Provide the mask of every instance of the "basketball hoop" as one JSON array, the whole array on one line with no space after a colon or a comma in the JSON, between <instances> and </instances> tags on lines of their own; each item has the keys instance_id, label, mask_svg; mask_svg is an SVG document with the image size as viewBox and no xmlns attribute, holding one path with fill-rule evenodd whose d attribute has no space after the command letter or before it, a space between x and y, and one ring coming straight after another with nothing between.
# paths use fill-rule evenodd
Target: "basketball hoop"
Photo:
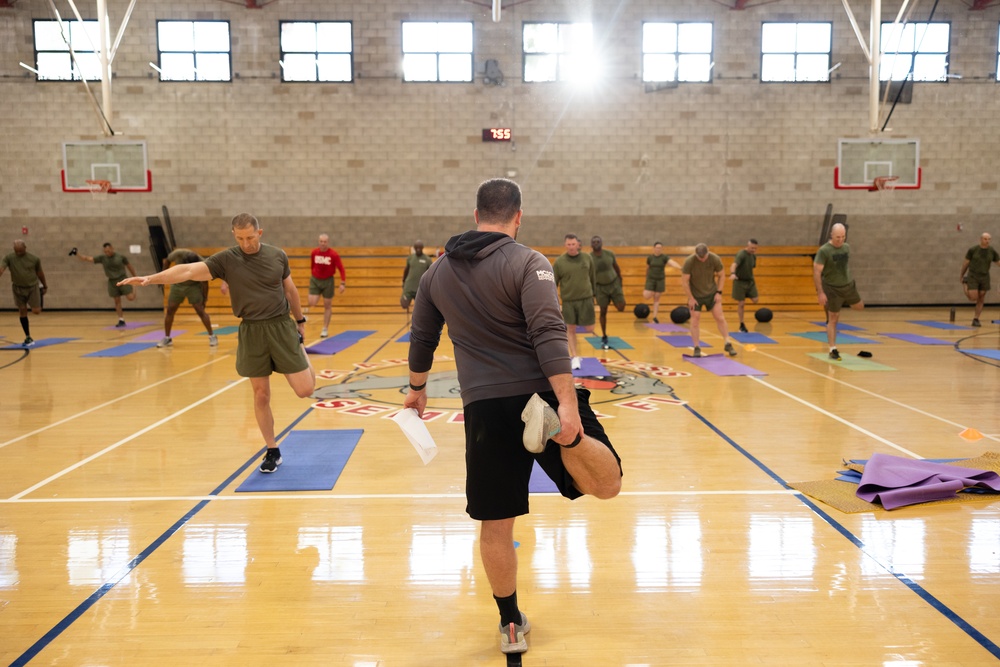
<instances>
[{"instance_id":1,"label":"basketball hoop","mask_svg":"<svg viewBox=\"0 0 1000 667\"><path fill-rule=\"evenodd\" d=\"M93 199L98 200L102 200L107 198L109 194L113 194L111 191L112 182L105 180L86 180L87 187L91 194Z\"/></svg>"},{"instance_id":2,"label":"basketball hoop","mask_svg":"<svg viewBox=\"0 0 1000 667\"><path fill-rule=\"evenodd\" d=\"M896 188L897 183L899 180L899 176L879 176L874 179L871 191L877 191L881 193L892 193Z\"/></svg>"}]
</instances>

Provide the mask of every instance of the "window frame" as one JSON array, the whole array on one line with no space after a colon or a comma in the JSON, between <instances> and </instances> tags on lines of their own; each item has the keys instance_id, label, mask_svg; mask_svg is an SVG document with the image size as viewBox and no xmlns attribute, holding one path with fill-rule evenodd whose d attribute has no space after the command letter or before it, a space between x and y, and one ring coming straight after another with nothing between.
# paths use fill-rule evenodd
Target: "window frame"
<instances>
[{"instance_id":1,"label":"window frame","mask_svg":"<svg viewBox=\"0 0 1000 667\"><path fill-rule=\"evenodd\" d=\"M409 84L472 84L475 80L475 22L470 20L425 21L417 20L402 20L400 24L400 38L402 82ZM470 26L471 32L471 38L470 51L407 51L404 42L404 29L405 24L461 24ZM435 70L436 78L432 80L420 79L407 79L406 64L406 55L431 55L435 55ZM442 55L446 56L453 55L467 55L469 59L469 80L441 80L441 59Z\"/></svg>"},{"instance_id":2,"label":"window frame","mask_svg":"<svg viewBox=\"0 0 1000 667\"><path fill-rule=\"evenodd\" d=\"M279 50L279 65L281 69L281 83L328 84L346 84L355 82L355 74L353 21L349 20L342 21L332 20L279 20L278 42ZM351 41L350 50L346 51L327 51L321 50L317 40L317 51L285 51L282 46L283 28L285 24L311 24L318 29L321 24L340 24L348 26ZM282 64L286 59L286 55L315 55L316 79L312 80L285 79L285 68ZM320 55L347 55L349 62L349 78L345 80L320 79L319 60Z\"/></svg>"},{"instance_id":3,"label":"window frame","mask_svg":"<svg viewBox=\"0 0 1000 667\"><path fill-rule=\"evenodd\" d=\"M880 42L880 53L878 78L880 82L899 82L908 81L912 83L947 83L949 79L951 48L953 32L951 21L916 21L898 25L903 29L912 26L915 31L918 26L931 26L940 25L947 26L948 32L948 43L947 50L943 52L937 51L902 51L886 53L884 49L885 41L885 29L893 25L893 21L885 21L881 23ZM913 76L914 69L913 63L918 55L941 55L944 59L944 73L941 79L918 79ZM908 76L904 79L893 78L891 69L888 78L882 79L882 70L886 61L894 57L897 53L909 55L911 59L911 64ZM914 44L914 49L919 45Z\"/></svg>"},{"instance_id":4,"label":"window frame","mask_svg":"<svg viewBox=\"0 0 1000 667\"><path fill-rule=\"evenodd\" d=\"M156 19L155 23L158 73L160 82L167 83L196 83L200 84L223 83L232 83L235 77L232 52L233 45L231 21L226 19L197 20L193 19ZM164 50L160 42L160 25L168 23L187 23L192 24L192 33L197 24L210 24L215 23L227 25L228 45L226 51L210 51L194 49L190 51L174 50ZM195 75L195 79L164 78L163 54L191 54L194 63L193 67ZM226 55L228 62L228 77L224 79L207 79L199 78L197 64L199 54L212 55Z\"/></svg>"},{"instance_id":5,"label":"window frame","mask_svg":"<svg viewBox=\"0 0 1000 667\"><path fill-rule=\"evenodd\" d=\"M84 77L80 74L70 54L69 45L64 41L64 49L55 50L38 48L38 37L37 24L51 24L58 26L61 22L56 19L46 19L32 18L32 31L35 73L35 80L42 82L76 82L83 81ZM39 54L65 54L69 61L69 77L63 78L54 78L41 76L42 69L39 62ZM81 50L74 47L73 52L77 57L88 56L96 58L99 66L99 51L93 50ZM75 19L62 21L70 31L69 40L73 42L73 26L82 22L74 18ZM92 26L99 30L99 21L95 19L83 19L82 24L86 26ZM98 66L95 77L87 78L88 82L98 82L103 80L102 73ZM99 45L89 44L93 48L99 48Z\"/></svg>"},{"instance_id":6,"label":"window frame","mask_svg":"<svg viewBox=\"0 0 1000 667\"><path fill-rule=\"evenodd\" d=\"M573 78L564 78L563 71L567 69L572 72L572 68L564 68L563 58L572 55L573 51L547 51L541 52L527 51L525 47L525 28L529 25L557 25L557 41L561 41L560 30L565 26L588 25L591 31L591 45L593 49L593 23L588 21L539 21L522 21L521 34L522 65L521 82L529 84L546 84L550 83L563 84L573 83ZM538 80L534 79L530 80L526 79L529 56L556 56L556 76L552 79Z\"/></svg>"},{"instance_id":7,"label":"window frame","mask_svg":"<svg viewBox=\"0 0 1000 667\"><path fill-rule=\"evenodd\" d=\"M830 75L834 43L833 38L833 21L761 21L760 66L759 82L763 84L826 84L832 83ZM799 26L808 25L824 25L829 27L829 48L826 52L818 51L799 51L797 43L794 51L765 51L764 38L764 31L766 25L794 25L797 32ZM772 55L789 55L793 57L793 72L799 72L798 64L800 56L817 56L826 55L826 67L825 78L817 79L798 79L796 73L796 78L792 80L765 79L764 74L766 57Z\"/></svg>"},{"instance_id":8,"label":"window frame","mask_svg":"<svg viewBox=\"0 0 1000 667\"><path fill-rule=\"evenodd\" d=\"M713 83L715 35L714 21L648 21L644 20L641 24L640 55L642 60L641 67L641 75L644 83L661 83L698 84ZM676 47L673 52L663 51L647 51L645 41L645 28L646 24L667 25L673 25L676 29ZM681 27L687 25L710 25L710 47L708 52L692 51L682 51L680 47L681 37ZM675 60L674 79L646 79L646 59L647 55L673 55ZM693 80L681 78L681 59L682 55L707 55L709 60L708 71L708 78L704 80Z\"/></svg>"}]
</instances>

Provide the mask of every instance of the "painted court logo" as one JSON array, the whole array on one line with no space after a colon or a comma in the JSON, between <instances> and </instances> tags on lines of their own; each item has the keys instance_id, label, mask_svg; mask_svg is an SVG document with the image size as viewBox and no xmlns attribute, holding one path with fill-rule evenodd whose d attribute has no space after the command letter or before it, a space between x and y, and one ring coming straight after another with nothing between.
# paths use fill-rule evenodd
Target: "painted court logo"
<instances>
[{"instance_id":1,"label":"painted court logo","mask_svg":"<svg viewBox=\"0 0 1000 667\"><path fill-rule=\"evenodd\" d=\"M407 359L386 359L373 363L359 363L351 370L324 370L317 373L318 379L332 382L317 389L313 395L318 401L312 406L317 409L336 411L353 416L390 418L401 409L408 389ZM668 367L620 359L598 359L606 372L603 376L576 379L576 384L591 391L590 403L600 419L613 417L601 412L601 405L645 412L655 411L668 406L684 405L685 401L676 399L670 380L689 377L690 373ZM436 356L433 365L441 370L430 373L427 383L428 404L424 414L424 421L442 420L451 423L463 423L461 396L453 357Z\"/></svg>"}]
</instances>

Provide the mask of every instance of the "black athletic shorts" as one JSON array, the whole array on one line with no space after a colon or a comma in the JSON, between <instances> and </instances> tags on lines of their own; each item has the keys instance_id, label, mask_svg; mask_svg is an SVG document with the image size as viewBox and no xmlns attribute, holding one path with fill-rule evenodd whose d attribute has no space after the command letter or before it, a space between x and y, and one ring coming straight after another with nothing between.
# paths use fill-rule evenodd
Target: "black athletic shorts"
<instances>
[{"instance_id":1,"label":"black athletic shorts","mask_svg":"<svg viewBox=\"0 0 1000 667\"><path fill-rule=\"evenodd\" d=\"M464 407L467 478L466 482L467 512L474 520L500 520L529 513L528 487L533 461L537 460L540 466L554 482L563 496L573 500L583 495L574 485L572 479L563 465L559 445L551 441L541 454L533 454L524 449L521 414L531 394L517 396L479 400ZM620 466L620 459L589 404L590 391L577 387L578 405L584 432L603 443L611 450ZM538 394L555 409L559 405L552 391Z\"/></svg>"}]
</instances>

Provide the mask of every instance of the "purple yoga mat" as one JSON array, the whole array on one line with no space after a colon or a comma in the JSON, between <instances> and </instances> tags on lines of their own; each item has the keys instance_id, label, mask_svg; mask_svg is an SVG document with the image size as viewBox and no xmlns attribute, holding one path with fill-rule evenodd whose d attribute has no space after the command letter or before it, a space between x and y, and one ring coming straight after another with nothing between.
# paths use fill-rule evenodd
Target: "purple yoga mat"
<instances>
[{"instance_id":1,"label":"purple yoga mat","mask_svg":"<svg viewBox=\"0 0 1000 667\"><path fill-rule=\"evenodd\" d=\"M164 333L161 329L156 331L148 332L133 339L133 342L159 342L164 337ZM175 338L187 332L184 330L173 330L171 333L171 338Z\"/></svg>"},{"instance_id":2,"label":"purple yoga mat","mask_svg":"<svg viewBox=\"0 0 1000 667\"><path fill-rule=\"evenodd\" d=\"M668 335L656 336L660 339L676 348L693 347L693 342L690 335L673 334L675 335ZM703 348L709 348L713 347L702 340L700 346Z\"/></svg>"},{"instance_id":3,"label":"purple yoga mat","mask_svg":"<svg viewBox=\"0 0 1000 667\"><path fill-rule=\"evenodd\" d=\"M692 357L688 355L683 355L684 360L712 373L721 376L764 376L768 374L730 359L723 355L716 354L698 358Z\"/></svg>"},{"instance_id":4,"label":"purple yoga mat","mask_svg":"<svg viewBox=\"0 0 1000 667\"><path fill-rule=\"evenodd\" d=\"M126 323L124 327L111 326L103 328L106 330L130 330L147 327L153 324L153 322L129 322L131 323Z\"/></svg>"},{"instance_id":5,"label":"purple yoga mat","mask_svg":"<svg viewBox=\"0 0 1000 667\"><path fill-rule=\"evenodd\" d=\"M669 333L688 332L688 329L679 325L671 323L647 323L646 326L657 331Z\"/></svg>"},{"instance_id":6,"label":"purple yoga mat","mask_svg":"<svg viewBox=\"0 0 1000 667\"><path fill-rule=\"evenodd\" d=\"M572 371L573 377L600 377L609 376L610 374L597 358L589 357L581 357L581 368Z\"/></svg>"},{"instance_id":7,"label":"purple yoga mat","mask_svg":"<svg viewBox=\"0 0 1000 667\"><path fill-rule=\"evenodd\" d=\"M913 334L901 333L881 333L880 335L921 345L938 345L953 346L952 342L940 339Z\"/></svg>"},{"instance_id":8,"label":"purple yoga mat","mask_svg":"<svg viewBox=\"0 0 1000 667\"><path fill-rule=\"evenodd\" d=\"M966 468L875 453L866 464L857 493L858 497L869 502L879 501L888 510L909 505L955 497L958 492L970 486L1000 492L1000 476L996 472Z\"/></svg>"},{"instance_id":9,"label":"purple yoga mat","mask_svg":"<svg viewBox=\"0 0 1000 667\"><path fill-rule=\"evenodd\" d=\"M558 488L539 465L537 461L534 460L529 481L529 493L559 493Z\"/></svg>"}]
</instances>

